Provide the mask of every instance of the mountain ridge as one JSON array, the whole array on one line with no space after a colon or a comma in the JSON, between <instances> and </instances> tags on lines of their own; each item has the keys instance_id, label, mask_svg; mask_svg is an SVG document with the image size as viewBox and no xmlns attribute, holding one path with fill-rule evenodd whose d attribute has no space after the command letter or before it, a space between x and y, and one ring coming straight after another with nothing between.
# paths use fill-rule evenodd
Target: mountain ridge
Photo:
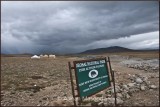
<instances>
[{"instance_id":1,"label":"mountain ridge","mask_svg":"<svg viewBox=\"0 0 160 107\"><path fill-rule=\"evenodd\" d=\"M87 50L83 52L79 53L80 54L95 54L108 53L121 52L137 52L150 51L157 51L160 49L141 49L137 50L139 49L134 50L136 49L131 49L123 47L117 46L110 46L112 47L103 48L99 48Z\"/></svg>"}]
</instances>

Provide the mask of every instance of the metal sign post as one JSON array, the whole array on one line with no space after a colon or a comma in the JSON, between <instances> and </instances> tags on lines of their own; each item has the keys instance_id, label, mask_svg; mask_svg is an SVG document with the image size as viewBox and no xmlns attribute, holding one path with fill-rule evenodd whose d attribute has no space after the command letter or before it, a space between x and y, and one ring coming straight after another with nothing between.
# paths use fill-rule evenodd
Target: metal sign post
<instances>
[{"instance_id":1,"label":"metal sign post","mask_svg":"<svg viewBox=\"0 0 160 107\"><path fill-rule=\"evenodd\" d=\"M72 90L72 94L74 99L74 106L76 106L75 96L73 83L72 73L71 68L72 70L71 64L72 63L68 62L69 70L71 83Z\"/></svg>"},{"instance_id":2,"label":"metal sign post","mask_svg":"<svg viewBox=\"0 0 160 107\"><path fill-rule=\"evenodd\" d=\"M116 96L117 98L116 94L115 83L114 72L111 67L110 58L108 57L109 66L112 78L113 86L114 86L114 90L115 102L115 107L117 105L117 101Z\"/></svg>"},{"instance_id":3,"label":"metal sign post","mask_svg":"<svg viewBox=\"0 0 160 107\"><path fill-rule=\"evenodd\" d=\"M76 106L76 104L75 97L79 97L80 98L80 102L79 100L78 105L81 104L82 100L99 92L111 86L111 81L112 83L113 81L114 91L115 101L115 105L117 105L116 97L115 82L114 77L114 73L111 68L111 65L109 57L108 56L108 60L105 58L101 58L89 60L73 61L74 67L71 67L71 63L69 62L68 62L70 77L71 81L72 93L74 100L74 106ZM78 94L79 95L75 96L74 89L72 74L72 70L73 68L75 72L76 82ZM109 70L112 78L112 81L110 79L109 72ZM109 68L108 66L109 64Z\"/></svg>"}]
</instances>

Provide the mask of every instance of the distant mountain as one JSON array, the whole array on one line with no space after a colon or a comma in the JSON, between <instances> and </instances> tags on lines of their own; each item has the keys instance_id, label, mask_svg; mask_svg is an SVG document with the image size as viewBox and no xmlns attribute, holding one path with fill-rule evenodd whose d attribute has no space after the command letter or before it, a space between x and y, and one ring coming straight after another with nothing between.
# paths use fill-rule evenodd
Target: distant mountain
<instances>
[{"instance_id":1,"label":"distant mountain","mask_svg":"<svg viewBox=\"0 0 160 107\"><path fill-rule=\"evenodd\" d=\"M79 53L80 54L96 54L109 53L122 52L135 52L148 51L157 51L160 49L156 49L148 50L150 49L144 50L135 50L122 47L116 46L111 46L113 47L101 48L93 49L89 50Z\"/></svg>"}]
</instances>

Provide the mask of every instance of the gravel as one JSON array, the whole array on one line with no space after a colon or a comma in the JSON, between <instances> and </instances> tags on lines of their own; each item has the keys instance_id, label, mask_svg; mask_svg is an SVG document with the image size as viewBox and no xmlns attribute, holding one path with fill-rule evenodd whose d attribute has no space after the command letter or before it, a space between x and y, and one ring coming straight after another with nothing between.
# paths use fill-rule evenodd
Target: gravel
<instances>
[{"instance_id":1,"label":"gravel","mask_svg":"<svg viewBox=\"0 0 160 107\"><path fill-rule=\"evenodd\" d=\"M136 59L135 58L133 59L125 60L119 63L122 65L127 66L127 67L136 69L143 70L147 72L158 72L159 70L159 60L157 59L148 60Z\"/></svg>"}]
</instances>

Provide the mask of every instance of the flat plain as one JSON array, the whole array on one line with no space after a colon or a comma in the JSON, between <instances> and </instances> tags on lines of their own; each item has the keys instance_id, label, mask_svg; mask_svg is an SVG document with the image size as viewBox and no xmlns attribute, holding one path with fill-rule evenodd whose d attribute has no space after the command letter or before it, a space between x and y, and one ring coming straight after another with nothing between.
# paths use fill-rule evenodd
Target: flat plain
<instances>
[{"instance_id":1,"label":"flat plain","mask_svg":"<svg viewBox=\"0 0 160 107\"><path fill-rule=\"evenodd\" d=\"M65 105L69 106L73 105L72 99L67 99L72 97L72 93L69 73L68 66L68 61L72 62L78 60L87 59L91 56L95 58L102 57L110 57L111 61L112 69L114 69L115 75L116 87L118 103L119 105L128 106L159 106L159 52L128 52L124 53L112 53L97 55L85 55L63 56L58 56L54 59L52 58L32 59L26 56L24 57L15 57L1 56L1 105L4 106L58 106L56 105L65 106ZM114 95L112 91L113 87L108 88L110 89L106 89L97 94L92 96L91 98L103 98L103 100L93 101L85 101L81 104L89 106L92 105L100 106L104 105L105 106L114 104ZM75 90L76 88L75 83L75 79L74 82ZM137 80L141 79L141 81Z\"/></svg>"}]
</instances>

